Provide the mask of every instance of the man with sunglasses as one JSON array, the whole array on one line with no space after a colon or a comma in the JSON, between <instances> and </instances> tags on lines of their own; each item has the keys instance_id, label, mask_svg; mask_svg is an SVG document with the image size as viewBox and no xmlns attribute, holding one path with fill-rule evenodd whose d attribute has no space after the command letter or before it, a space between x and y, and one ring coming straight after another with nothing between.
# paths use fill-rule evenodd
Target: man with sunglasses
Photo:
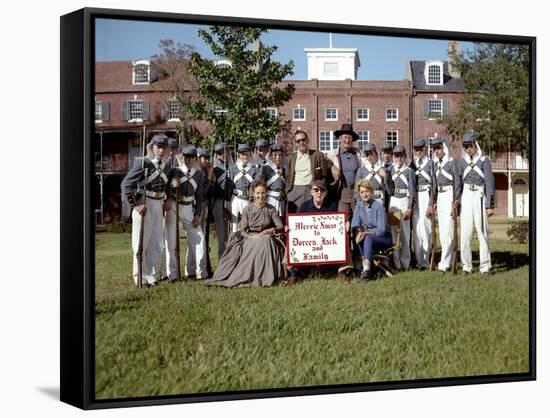
<instances>
[{"instance_id":1,"label":"man with sunglasses","mask_svg":"<svg viewBox=\"0 0 550 418\"><path fill-rule=\"evenodd\" d=\"M491 260L488 239L488 226L487 219L494 214L495 185L494 178L490 161L482 152L474 132L470 132L465 134L462 140L463 151L461 160L457 161L457 188L456 192L457 198L460 202L461 220L461 261L463 272L467 274L471 273L472 269L471 239L475 227L479 243L480 267L480 273L489 273L491 268Z\"/></svg>"},{"instance_id":2,"label":"man with sunglasses","mask_svg":"<svg viewBox=\"0 0 550 418\"><path fill-rule=\"evenodd\" d=\"M324 180L328 183L332 179L327 159L323 153L309 148L309 139L307 133L300 129L295 131L294 136L294 140L297 147L297 151L292 153L287 160L286 165L286 171L287 175L286 179L287 213L296 213L298 209L304 201L308 200L311 192L311 186L314 180Z\"/></svg>"},{"instance_id":3,"label":"man with sunglasses","mask_svg":"<svg viewBox=\"0 0 550 418\"><path fill-rule=\"evenodd\" d=\"M435 184L434 180L433 160L427 157L426 139L420 138L414 141L413 145L414 153L414 157L410 165L415 174L417 197L412 216L413 242L416 264L419 269L426 269L429 264L429 259L431 244L432 224L431 217L433 213L434 193Z\"/></svg>"},{"instance_id":4,"label":"man with sunglasses","mask_svg":"<svg viewBox=\"0 0 550 418\"><path fill-rule=\"evenodd\" d=\"M389 173L393 183L392 193L389 204L389 212L401 212L400 226L401 228L401 248L393 253L394 260L394 264L396 268L405 270L409 268L411 255L410 250L410 220L412 213L413 204L416 200L417 194L415 176L413 171L406 163L406 151L403 145L398 144L394 147L393 152L394 162ZM395 242L397 235L396 227L391 226L392 241Z\"/></svg>"}]
</instances>

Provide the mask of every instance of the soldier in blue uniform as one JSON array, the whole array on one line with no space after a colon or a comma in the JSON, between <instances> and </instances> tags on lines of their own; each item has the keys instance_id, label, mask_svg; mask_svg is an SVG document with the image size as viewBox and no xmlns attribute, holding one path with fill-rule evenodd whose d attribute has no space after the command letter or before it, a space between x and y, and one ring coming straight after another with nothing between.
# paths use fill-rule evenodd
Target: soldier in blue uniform
<instances>
[{"instance_id":1,"label":"soldier in blue uniform","mask_svg":"<svg viewBox=\"0 0 550 418\"><path fill-rule=\"evenodd\" d=\"M168 280L167 268L167 264L168 254L166 253L166 249L169 245L166 243L167 239L165 231L165 217L163 223L162 234L163 238L161 252L161 280ZM173 138L168 138L168 145L170 149L170 152L166 160L168 165L170 169L178 165L176 156L178 149L178 140ZM175 202L171 199L171 207L173 211Z\"/></svg>"},{"instance_id":2,"label":"soldier in blue uniform","mask_svg":"<svg viewBox=\"0 0 550 418\"><path fill-rule=\"evenodd\" d=\"M172 169L171 176L171 192L174 198L179 190L179 223L187 233L187 242L186 263L184 275L189 278L203 279L207 277L205 250L205 240L200 221L204 202L204 182L202 173L197 164L197 151L194 145L186 145L182 151L182 155L178 156L179 166ZM174 209L166 212L166 235L173 237L166 241L175 244L176 238L176 214ZM177 278L177 261L175 257L175 246L167 247L168 259L168 267L167 271L170 282Z\"/></svg>"},{"instance_id":3,"label":"soldier in blue uniform","mask_svg":"<svg viewBox=\"0 0 550 418\"><path fill-rule=\"evenodd\" d=\"M261 166L265 165L268 160L269 144L267 140L263 139L256 140L255 149L255 153L253 154L251 163L258 166L261 170Z\"/></svg>"},{"instance_id":4,"label":"soldier in blue uniform","mask_svg":"<svg viewBox=\"0 0 550 418\"><path fill-rule=\"evenodd\" d=\"M207 273L208 277L211 277L213 273L210 261L210 248L209 244L210 234L210 225L212 218L212 210L213 200L212 196L213 190L213 182L214 176L213 169L210 163L210 152L204 148L197 148L197 153L199 160L199 166L203 175L203 211L201 215L201 225L205 238L206 263L207 267Z\"/></svg>"},{"instance_id":5,"label":"soldier in blue uniform","mask_svg":"<svg viewBox=\"0 0 550 418\"><path fill-rule=\"evenodd\" d=\"M431 218L433 211L435 181L433 165L433 160L428 157L427 152L426 141L423 137L414 141L413 145L414 153L414 157L410 164L411 168L415 174L417 197L412 216L413 243L417 267L421 269L426 269L429 264L429 259L431 244L432 223Z\"/></svg>"},{"instance_id":6,"label":"soldier in blue uniform","mask_svg":"<svg viewBox=\"0 0 550 418\"><path fill-rule=\"evenodd\" d=\"M472 132L465 134L462 141L463 151L462 158L457 163L457 177L458 183L456 192L457 198L460 202L461 224L461 260L462 268L465 273L471 273L472 269L471 241L475 227L479 243L480 263L480 273L489 273L491 268L491 260L488 239L488 217L492 216L494 212L495 184L490 159L484 155L477 141L476 135Z\"/></svg>"},{"instance_id":7,"label":"soldier in blue uniform","mask_svg":"<svg viewBox=\"0 0 550 418\"><path fill-rule=\"evenodd\" d=\"M438 264L438 270L444 272L449 270L451 261L453 242L453 213L456 209L453 193L453 177L456 185L454 162L449 153L448 147L445 138L437 137L432 140L433 159L434 161L435 193L436 197L434 207L437 212L438 221L439 239L441 247L441 258Z\"/></svg>"},{"instance_id":8,"label":"soldier in blue uniform","mask_svg":"<svg viewBox=\"0 0 550 418\"><path fill-rule=\"evenodd\" d=\"M386 142L386 143L382 145L381 149L382 153L381 164L384 169L388 172L390 171L390 168L393 163L393 147L391 143Z\"/></svg>"},{"instance_id":9,"label":"soldier in blue uniform","mask_svg":"<svg viewBox=\"0 0 550 418\"><path fill-rule=\"evenodd\" d=\"M400 223L401 229L401 246L399 250L394 252L394 264L397 269L409 269L411 255L410 250L410 220L412 213L413 204L416 199L416 185L414 172L410 167L406 165L406 153L404 145L396 145L393 150L394 162L391 167L390 174L393 184L392 194L390 198L389 207L389 212L401 211L401 219ZM397 234L396 228L392 226L391 230L393 242L395 242Z\"/></svg>"},{"instance_id":10,"label":"soldier in blue uniform","mask_svg":"<svg viewBox=\"0 0 550 418\"><path fill-rule=\"evenodd\" d=\"M143 246L142 281L150 286L155 286L160 278L161 255L162 241L163 212L170 209L170 200L166 199L170 192L168 188L170 169L167 163L168 139L165 134L156 134L147 146L148 155L136 161L121 183L121 190L132 209L132 247L134 256L133 271L134 282L138 285L138 266L137 255L140 244L141 226L142 217L144 216L142 248ZM144 195L146 195L146 201L144 205Z\"/></svg>"},{"instance_id":11,"label":"soldier in blue uniform","mask_svg":"<svg viewBox=\"0 0 550 418\"><path fill-rule=\"evenodd\" d=\"M213 164L212 205L212 212L215 223L218 247L218 260L223 254L228 237L228 233L230 216L230 205L231 197L230 182L227 181L227 176L228 168L233 164L225 143L219 143L214 146L215 155Z\"/></svg>"},{"instance_id":12,"label":"soldier in blue uniform","mask_svg":"<svg viewBox=\"0 0 550 418\"><path fill-rule=\"evenodd\" d=\"M258 166L251 163L251 152L249 144L238 144L238 161L230 167L228 172L231 185L232 194L231 207L231 223L232 233L237 232L239 217L252 198L252 184L259 173Z\"/></svg>"},{"instance_id":13,"label":"soldier in blue uniform","mask_svg":"<svg viewBox=\"0 0 550 418\"><path fill-rule=\"evenodd\" d=\"M385 195L389 189L388 175L385 169L381 165L378 158L378 153L374 144L368 143L365 147L364 152L367 158L363 161L363 165L358 170L356 176L356 183L363 179L365 179L369 181L373 187L373 198L384 205L385 203ZM358 200L360 196L356 196Z\"/></svg>"},{"instance_id":14,"label":"soldier in blue uniform","mask_svg":"<svg viewBox=\"0 0 550 418\"><path fill-rule=\"evenodd\" d=\"M266 182L268 188L267 193L267 202L276 208L279 216L284 220L286 205L286 200L285 189L286 185L285 172L285 168L283 164L283 157L284 149L282 144L274 144L271 149L270 156L271 157L261 168L259 177Z\"/></svg>"}]
</instances>

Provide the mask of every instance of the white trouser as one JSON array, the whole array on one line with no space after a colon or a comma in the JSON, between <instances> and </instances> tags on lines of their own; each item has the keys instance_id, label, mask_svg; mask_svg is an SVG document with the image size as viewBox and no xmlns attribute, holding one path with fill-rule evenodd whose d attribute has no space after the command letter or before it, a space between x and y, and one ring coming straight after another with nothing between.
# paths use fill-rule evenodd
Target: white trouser
<instances>
[{"instance_id":1,"label":"white trouser","mask_svg":"<svg viewBox=\"0 0 550 418\"><path fill-rule=\"evenodd\" d=\"M220 198L216 198L214 202L212 207L214 222L215 220L216 231L218 247L218 260L221 258L225 249L225 244L227 240L228 231L227 230L227 222L224 216L224 204L225 200Z\"/></svg>"},{"instance_id":2,"label":"white trouser","mask_svg":"<svg viewBox=\"0 0 550 418\"><path fill-rule=\"evenodd\" d=\"M488 231L487 216L485 206L485 196L482 189L473 191L465 184L463 190L461 202L461 261L463 271L471 272L472 268L472 261L471 242L474 226L476 230L479 243L480 265L480 272L489 272L491 268L491 262L488 241Z\"/></svg>"},{"instance_id":3,"label":"white trouser","mask_svg":"<svg viewBox=\"0 0 550 418\"><path fill-rule=\"evenodd\" d=\"M180 228L183 228L187 233L186 265L184 269L184 276L194 275L198 278L206 278L205 238L200 225L196 228L191 225L194 217L193 205L183 205L179 204L179 210ZM177 260L175 255L176 237L176 209L174 204L166 214L165 217L167 244L167 274L170 280L177 279Z\"/></svg>"},{"instance_id":4,"label":"white trouser","mask_svg":"<svg viewBox=\"0 0 550 418\"><path fill-rule=\"evenodd\" d=\"M438 193L437 200L437 212L439 227L439 239L441 247L441 259L438 265L438 270L445 271L449 269L451 261L453 241L453 230L452 207L453 198L452 189Z\"/></svg>"},{"instance_id":5,"label":"white trouser","mask_svg":"<svg viewBox=\"0 0 550 418\"><path fill-rule=\"evenodd\" d=\"M167 258L166 249L167 243L166 245L167 238L165 232L165 219L163 216L162 229L162 237L161 250L161 254L160 261L161 259L160 270L160 277L163 278L167 277L166 262ZM172 201L172 205L175 205L175 202Z\"/></svg>"},{"instance_id":6,"label":"white trouser","mask_svg":"<svg viewBox=\"0 0 550 418\"><path fill-rule=\"evenodd\" d=\"M392 196L390 199L389 212L394 212L401 211L401 222L400 220L401 230L400 249L394 252L393 256L395 267L398 269L408 269L410 262L410 220L403 220L403 213L407 210L409 198L407 197L399 198ZM397 237L397 227L391 226L392 241L395 242Z\"/></svg>"},{"instance_id":7,"label":"white trouser","mask_svg":"<svg viewBox=\"0 0 550 418\"><path fill-rule=\"evenodd\" d=\"M233 196L231 202L231 224L233 233L237 232L238 226L238 218L243 212L246 207L249 203L249 199L243 199Z\"/></svg>"},{"instance_id":8,"label":"white trouser","mask_svg":"<svg viewBox=\"0 0 550 418\"><path fill-rule=\"evenodd\" d=\"M283 201L277 200L275 197L269 196L267 198L267 203L268 203L273 206L274 206L277 211L278 214L284 222L285 211L286 207L286 200L281 200Z\"/></svg>"},{"instance_id":9,"label":"white trouser","mask_svg":"<svg viewBox=\"0 0 550 418\"><path fill-rule=\"evenodd\" d=\"M417 267L424 268L428 267L429 261L431 240L432 226L431 218L426 215L429 204L430 192L426 190L417 192L417 203L412 215L414 248Z\"/></svg>"},{"instance_id":10,"label":"white trouser","mask_svg":"<svg viewBox=\"0 0 550 418\"><path fill-rule=\"evenodd\" d=\"M144 218L143 243L142 280L142 284L154 284L158 279L161 261L162 232L163 214L162 208L163 204L163 200L146 199L147 212ZM132 246L134 258L133 263L133 276L136 286L138 282L138 262L136 256L138 250L142 216L136 210L132 210Z\"/></svg>"}]
</instances>

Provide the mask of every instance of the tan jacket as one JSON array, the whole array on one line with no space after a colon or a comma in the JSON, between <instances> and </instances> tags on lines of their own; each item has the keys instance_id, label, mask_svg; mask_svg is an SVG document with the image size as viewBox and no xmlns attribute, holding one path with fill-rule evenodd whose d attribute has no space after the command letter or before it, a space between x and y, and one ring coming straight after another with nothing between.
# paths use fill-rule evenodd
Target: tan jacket
<instances>
[{"instance_id":1,"label":"tan jacket","mask_svg":"<svg viewBox=\"0 0 550 418\"><path fill-rule=\"evenodd\" d=\"M312 180L318 180L323 179L329 183L332 178L330 171L328 162L325 156L322 152L314 150L308 150L311 164ZM286 170L287 176L286 191L287 193L291 191L294 185L295 173L295 168L297 156L297 152L293 152L286 161Z\"/></svg>"}]
</instances>

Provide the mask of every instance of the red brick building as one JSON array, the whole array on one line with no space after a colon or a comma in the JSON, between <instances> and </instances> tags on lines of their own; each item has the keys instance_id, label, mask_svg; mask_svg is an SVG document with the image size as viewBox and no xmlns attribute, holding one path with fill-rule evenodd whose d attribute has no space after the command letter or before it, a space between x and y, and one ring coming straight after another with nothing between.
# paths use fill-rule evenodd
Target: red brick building
<instances>
[{"instance_id":1,"label":"red brick building","mask_svg":"<svg viewBox=\"0 0 550 418\"><path fill-rule=\"evenodd\" d=\"M281 108L269 110L292 122L290 132L296 129L306 129L311 139L310 146L326 152L339 144L332 134L344 123L352 123L360 138L357 145L361 149L368 141L379 146L385 142L404 144L409 151L414 139L420 137L431 138L437 135L445 135L445 127L436 123L439 116L456 111L459 102L463 97L463 86L461 80L446 61L412 61L407 64L407 79L396 81L356 80L357 69L360 65L357 49L308 49L308 80L291 80L296 89L292 99ZM148 140L155 132L163 132L172 137L176 137L178 105L168 91L164 92L160 77L149 61L96 62L96 135L97 220L102 223L111 223L130 213L120 195L120 182L135 158L143 154L141 147L143 136ZM528 216L528 169L526 161L513 152L492 158L497 188L496 213L511 216ZM193 79L183 71L181 80L186 89L183 94L195 95ZM275 140L286 144L288 153L293 149L291 133L281 133ZM208 133L208 125L202 123L195 125L202 134Z\"/></svg>"}]
</instances>

